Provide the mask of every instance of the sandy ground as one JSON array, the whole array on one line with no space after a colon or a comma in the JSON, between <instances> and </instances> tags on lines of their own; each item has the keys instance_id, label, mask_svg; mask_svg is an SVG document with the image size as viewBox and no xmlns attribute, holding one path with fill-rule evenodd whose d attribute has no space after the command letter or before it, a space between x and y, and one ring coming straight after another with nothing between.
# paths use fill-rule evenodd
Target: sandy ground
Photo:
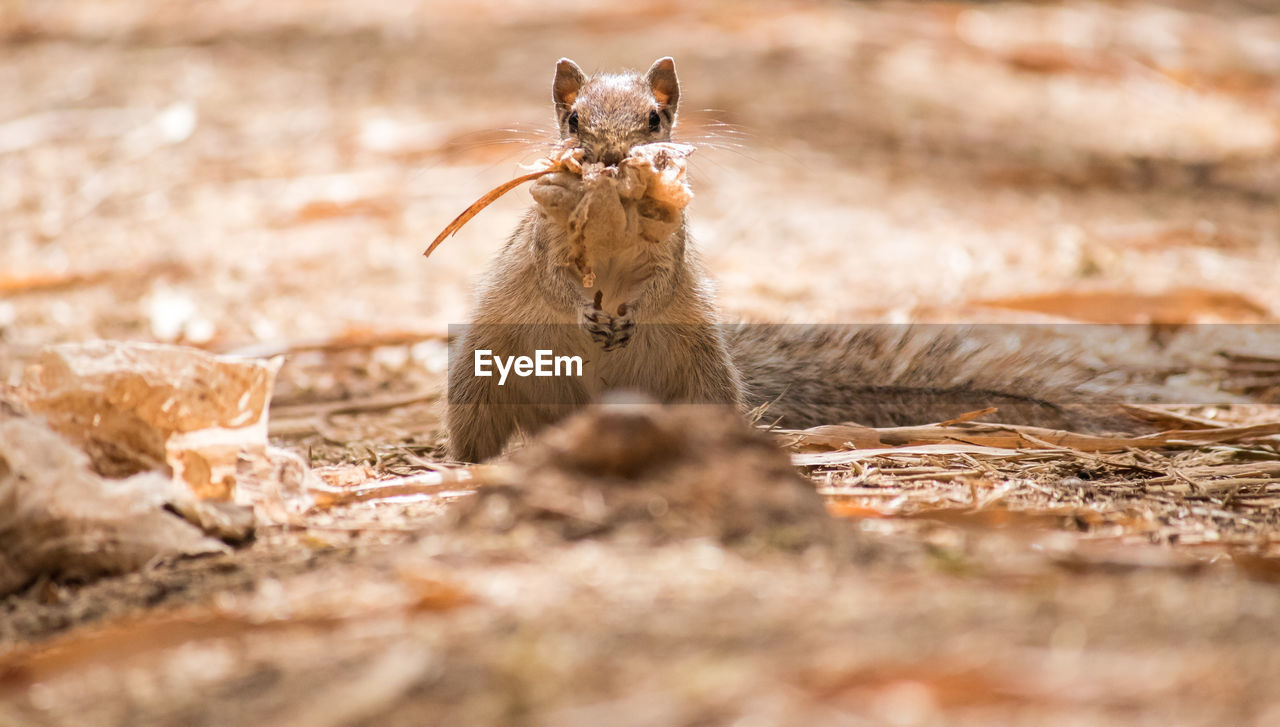
<instances>
[{"instance_id":1,"label":"sandy ground","mask_svg":"<svg viewBox=\"0 0 1280 727\"><path fill-rule=\"evenodd\" d=\"M313 462L404 474L437 456L444 330L467 319L472 284L529 201L521 189L485 211L427 261L420 252L455 213L538 155L551 120L549 85L556 58L568 55L590 70L639 67L673 54L682 82L681 135L697 144L691 222L729 318L813 323L923 320L1262 323L1280 318L1280 16L1263 3L589 2L549 12L542 2L308 2L167 4L142 2L18 3L0 5L0 199L0 383L12 383L41 345L98 338L178 342L220 351L293 352L281 375L272 435ZM796 552L723 545L714 538L638 543L623 536L569 542L536 528L495 539L438 529L443 503L358 507L304 532L272 532L234 556L183 562L89 585L42 583L0 605L0 703L3 724L1271 724L1280 719L1276 573L1274 505L1264 498L1119 495L1064 488L1064 470L1029 478L1001 470L989 486L1012 501L1102 514L982 520L859 518L841 520L844 541ZM946 478L910 481L911 497L933 506L979 499ZM1132 471L1099 462L1096 478L1121 485ZM810 471L818 485L871 477ZM1249 553L1208 550L1222 533ZM339 408L350 401L387 404L354 415Z\"/></svg>"}]
</instances>

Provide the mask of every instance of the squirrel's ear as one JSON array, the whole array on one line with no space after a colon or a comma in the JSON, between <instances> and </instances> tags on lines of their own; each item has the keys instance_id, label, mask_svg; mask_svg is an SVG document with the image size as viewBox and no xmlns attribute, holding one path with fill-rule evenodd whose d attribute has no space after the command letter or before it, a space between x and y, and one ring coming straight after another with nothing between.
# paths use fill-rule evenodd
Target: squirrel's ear
<instances>
[{"instance_id":1,"label":"squirrel's ear","mask_svg":"<svg viewBox=\"0 0 1280 727\"><path fill-rule=\"evenodd\" d=\"M574 102L580 90L586 79L584 74L578 65L568 58L561 58L557 64L555 77L553 85L553 98L557 110L567 110Z\"/></svg>"},{"instance_id":2,"label":"squirrel's ear","mask_svg":"<svg viewBox=\"0 0 1280 727\"><path fill-rule=\"evenodd\" d=\"M645 79L650 86L655 98L664 109L674 115L678 103L679 93L679 86L673 58L665 57L654 62L646 74Z\"/></svg>"}]
</instances>

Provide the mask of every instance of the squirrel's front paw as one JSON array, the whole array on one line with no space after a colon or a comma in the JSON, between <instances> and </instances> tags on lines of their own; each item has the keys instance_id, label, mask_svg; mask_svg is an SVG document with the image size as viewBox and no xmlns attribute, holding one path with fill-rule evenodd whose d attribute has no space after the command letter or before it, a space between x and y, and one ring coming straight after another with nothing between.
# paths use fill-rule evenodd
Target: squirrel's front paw
<instances>
[{"instance_id":1,"label":"squirrel's front paw","mask_svg":"<svg viewBox=\"0 0 1280 727\"><path fill-rule=\"evenodd\" d=\"M555 172L538 178L533 184L530 191L536 203L544 215L558 224L567 228L569 219L583 197L583 186L581 178L564 172Z\"/></svg>"},{"instance_id":2,"label":"squirrel's front paw","mask_svg":"<svg viewBox=\"0 0 1280 727\"><path fill-rule=\"evenodd\" d=\"M620 305L617 314L611 314L603 310L602 303L603 292L597 291L593 303L584 303L580 313L580 323L583 328L604 351L609 352L625 347L630 341L635 329L635 323L632 316L633 310L624 303Z\"/></svg>"}]
</instances>

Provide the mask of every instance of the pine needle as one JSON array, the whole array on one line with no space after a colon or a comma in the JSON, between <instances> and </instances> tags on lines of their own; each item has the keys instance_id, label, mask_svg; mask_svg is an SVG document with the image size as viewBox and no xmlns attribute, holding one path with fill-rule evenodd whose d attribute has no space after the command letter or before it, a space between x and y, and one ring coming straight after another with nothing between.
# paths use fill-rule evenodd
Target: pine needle
<instances>
[{"instance_id":1,"label":"pine needle","mask_svg":"<svg viewBox=\"0 0 1280 727\"><path fill-rule=\"evenodd\" d=\"M523 175L508 181L491 190L476 201L450 223L434 240L423 254L427 257L446 239L452 236L481 211L505 194L523 183L534 180L558 170L557 166Z\"/></svg>"}]
</instances>

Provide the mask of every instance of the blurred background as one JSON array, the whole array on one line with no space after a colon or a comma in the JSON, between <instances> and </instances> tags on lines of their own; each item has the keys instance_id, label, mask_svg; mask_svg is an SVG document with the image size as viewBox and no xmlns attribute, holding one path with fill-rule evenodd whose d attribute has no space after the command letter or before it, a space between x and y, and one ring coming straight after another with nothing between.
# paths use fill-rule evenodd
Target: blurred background
<instances>
[{"instance_id":1,"label":"blurred background","mask_svg":"<svg viewBox=\"0 0 1280 727\"><path fill-rule=\"evenodd\" d=\"M733 319L813 322L940 320L1268 321L1280 314L1280 159L1280 12L1265 2L669 2L444 2L278 0L272 3L12 0L0 5L0 299L0 360L22 358L45 343L102 337L180 342L217 350L291 350L340 341L413 341L467 320L472 283L510 232L530 197L521 188L482 213L427 261L420 253L440 229L469 203L539 155L551 130L550 81L560 55L591 69L644 68L658 56L673 54L683 86L680 133L698 144L692 225ZM418 346L380 356L381 376L439 367L440 348Z\"/></svg>"}]
</instances>

